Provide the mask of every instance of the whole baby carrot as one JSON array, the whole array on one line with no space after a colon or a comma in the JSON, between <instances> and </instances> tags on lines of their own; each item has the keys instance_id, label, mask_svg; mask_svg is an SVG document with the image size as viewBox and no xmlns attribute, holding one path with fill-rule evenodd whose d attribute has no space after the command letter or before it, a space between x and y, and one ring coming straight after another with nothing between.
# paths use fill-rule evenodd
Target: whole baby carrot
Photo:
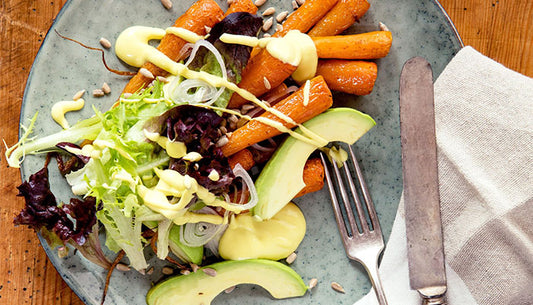
<instances>
[{"instance_id":1,"label":"whole baby carrot","mask_svg":"<svg viewBox=\"0 0 533 305\"><path fill-rule=\"evenodd\" d=\"M218 22L222 20L224 13L215 1L211 0L198 0L181 16L175 22L173 27L180 27L196 33L200 35L205 35L207 31L205 27L212 27ZM187 42L173 34L166 34L162 39L157 49L175 61L181 60L183 55L181 51L183 47ZM146 86L153 80L139 72L128 83L123 90L123 93L133 93ZM141 67L148 70L155 76L165 76L169 73L149 62L147 62Z\"/></svg>"},{"instance_id":2,"label":"whole baby carrot","mask_svg":"<svg viewBox=\"0 0 533 305\"><path fill-rule=\"evenodd\" d=\"M283 24L282 29L274 33L273 37L282 37L291 30L298 30L303 33L306 33L336 4L338 0L306 0L303 5L291 14L289 16Z\"/></svg>"},{"instance_id":3,"label":"whole baby carrot","mask_svg":"<svg viewBox=\"0 0 533 305\"><path fill-rule=\"evenodd\" d=\"M341 33L353 24L366 13L370 6L367 0L339 0L335 6L321 19L317 22L313 28L309 31L308 35L313 36L333 36Z\"/></svg>"},{"instance_id":4,"label":"whole baby carrot","mask_svg":"<svg viewBox=\"0 0 533 305\"><path fill-rule=\"evenodd\" d=\"M267 92L271 89L279 85L295 71L297 67L283 61L271 55L266 49L262 49L258 54L249 60L242 73L241 81L238 85L239 87L248 91L257 96L259 96ZM231 98L228 105L229 108L237 108L249 101L234 93Z\"/></svg>"},{"instance_id":5,"label":"whole baby carrot","mask_svg":"<svg viewBox=\"0 0 533 305\"><path fill-rule=\"evenodd\" d=\"M388 31L377 31L360 34L317 37L312 37L317 50L318 58L354 59L375 59L385 57L389 52L392 42L392 34Z\"/></svg>"},{"instance_id":6,"label":"whole baby carrot","mask_svg":"<svg viewBox=\"0 0 533 305\"><path fill-rule=\"evenodd\" d=\"M273 108L288 116L297 123L302 123L321 113L332 106L332 98L330 90L321 75L309 80L309 100L305 104L304 89L305 85L288 97L274 105ZM222 147L222 151L225 156L230 156L243 149L249 146L282 133L276 128L253 119L243 126L235 130L228 138L228 143ZM289 129L295 126L286 122L274 114L265 111L260 117L281 123Z\"/></svg>"},{"instance_id":7,"label":"whole baby carrot","mask_svg":"<svg viewBox=\"0 0 533 305\"><path fill-rule=\"evenodd\" d=\"M357 95L366 95L371 93L377 77L377 65L373 62L349 60L342 60L332 59L330 60L319 60L317 70L317 74L323 77L331 90L335 90Z\"/></svg>"}]
</instances>

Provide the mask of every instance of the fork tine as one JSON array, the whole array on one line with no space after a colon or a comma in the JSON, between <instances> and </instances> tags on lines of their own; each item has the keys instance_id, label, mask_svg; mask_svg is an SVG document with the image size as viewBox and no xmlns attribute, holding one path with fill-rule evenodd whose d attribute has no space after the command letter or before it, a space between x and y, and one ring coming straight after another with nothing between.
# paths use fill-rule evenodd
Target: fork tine
<instances>
[{"instance_id":1,"label":"fork tine","mask_svg":"<svg viewBox=\"0 0 533 305\"><path fill-rule=\"evenodd\" d=\"M342 179L342 176L336 162L332 161L331 163L334 169L335 174L336 178L339 188L348 219L352 236L356 236L356 234L359 234L359 230L357 227L356 221L354 215L347 192ZM343 165L346 169L348 165L344 161ZM349 183L353 183L350 181L351 177L348 177Z\"/></svg>"},{"instance_id":2,"label":"fork tine","mask_svg":"<svg viewBox=\"0 0 533 305\"><path fill-rule=\"evenodd\" d=\"M347 230L345 226L344 221L337 198L336 194L330 174L323 153L319 153L324 167L325 176L329 191L336 220L339 231L340 231L343 242L345 244L345 239L348 235Z\"/></svg>"},{"instance_id":3,"label":"fork tine","mask_svg":"<svg viewBox=\"0 0 533 305\"><path fill-rule=\"evenodd\" d=\"M357 178L361 187L361 191L369 216L372 226L373 230L380 234L381 234L381 230L378 218L375 209L374 205L371 198L363 176L362 171L356 158L351 146L349 146L349 151L351 159L353 160Z\"/></svg>"},{"instance_id":4,"label":"fork tine","mask_svg":"<svg viewBox=\"0 0 533 305\"><path fill-rule=\"evenodd\" d=\"M370 230L361 201L358 194L356 187L348 166L347 162L344 162L344 171L347 178L354 202L363 233ZM351 155L354 166L357 162L352 153ZM358 177L359 183L361 181ZM351 147L349 146L349 147L351 151Z\"/></svg>"}]
</instances>

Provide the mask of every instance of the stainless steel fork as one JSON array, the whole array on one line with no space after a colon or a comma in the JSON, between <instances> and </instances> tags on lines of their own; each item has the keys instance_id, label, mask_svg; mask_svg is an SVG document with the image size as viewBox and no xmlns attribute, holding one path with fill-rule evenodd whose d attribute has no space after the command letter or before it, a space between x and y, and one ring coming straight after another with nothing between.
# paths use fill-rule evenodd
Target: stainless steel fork
<instances>
[{"instance_id":1,"label":"stainless steel fork","mask_svg":"<svg viewBox=\"0 0 533 305\"><path fill-rule=\"evenodd\" d=\"M358 261L365 267L374 288L378 301L380 305L386 305L387 303L378 272L378 263L379 257L384 248L384 242L378 218L377 217L374 206L363 178L362 172L351 147L349 147L348 152L349 157L347 161L343 162L343 169L345 179L342 178L341 171L335 162L326 162L323 152L321 155L322 161L325 167L325 175L330 194L337 223L347 255L350 259ZM361 196L364 201L364 208L353 179L348 164L351 159L360 189ZM342 199L344 209L340 206L337 197L337 193L328 168L328 163L331 164L336 183ZM360 228L358 228L357 222L350 202L354 203L355 208ZM345 188L343 179L348 182L349 190ZM348 227L346 224L345 217L348 221ZM352 200L350 200L349 193L351 193Z\"/></svg>"}]
</instances>

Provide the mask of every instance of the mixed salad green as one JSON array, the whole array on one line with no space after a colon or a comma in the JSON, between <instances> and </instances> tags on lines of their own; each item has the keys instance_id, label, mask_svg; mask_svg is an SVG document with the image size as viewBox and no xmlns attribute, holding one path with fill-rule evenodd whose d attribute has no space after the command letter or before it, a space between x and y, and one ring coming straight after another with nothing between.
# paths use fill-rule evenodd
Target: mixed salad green
<instances>
[{"instance_id":1,"label":"mixed salad green","mask_svg":"<svg viewBox=\"0 0 533 305\"><path fill-rule=\"evenodd\" d=\"M131 266L137 270L145 270L148 266L143 250L148 244L145 232L150 230L158 233L158 256L163 259L168 255L169 236L175 226L163 209L150 208L144 202L150 195L150 188L157 186L165 169L176 171L183 177L191 177L201 188L222 201L231 195L231 187L251 180L243 170L234 172L216 144L222 134L220 128L228 122L221 114L207 108L188 105L201 103L205 106L225 107L231 94L226 88L214 90L200 81L176 77L167 82L155 80L151 86L132 95L122 96L116 106L105 112L94 109L95 115L55 134L33 139L29 139L37 114L33 119L18 143L6 151L10 166L18 167L25 154L49 152L58 153L59 164L68 163L68 168L64 168L65 177L74 194L84 199L74 199L68 204L59 203L50 191L47 166L33 175L19 187L20 195L26 199L26 207L15 219L15 223L27 225L42 233L54 246L69 243L79 249L84 256L100 266L109 267L110 263L103 253L98 241L97 219L105 229L106 247L115 252L124 250ZM262 19L247 13L234 13L213 28L208 39L194 46L188 64L189 68L219 76L223 74L232 81L240 80L240 73L250 54L250 47L224 44L217 39L224 33L256 36ZM201 247L220 230L198 225L196 221L183 224L182 234L191 240L175 239L171 247L180 258L185 258L180 247ZM206 208L206 196L201 200L197 194L175 194L171 191L165 195L187 201L183 210L172 212L175 219L178 213L212 214L219 224L223 222L214 208ZM172 154L180 144L187 153ZM252 206L236 205L236 211L242 211ZM153 136L167 139L158 142ZM63 163L65 153L70 159ZM210 177L209 173L216 173L216 178Z\"/></svg>"}]
</instances>

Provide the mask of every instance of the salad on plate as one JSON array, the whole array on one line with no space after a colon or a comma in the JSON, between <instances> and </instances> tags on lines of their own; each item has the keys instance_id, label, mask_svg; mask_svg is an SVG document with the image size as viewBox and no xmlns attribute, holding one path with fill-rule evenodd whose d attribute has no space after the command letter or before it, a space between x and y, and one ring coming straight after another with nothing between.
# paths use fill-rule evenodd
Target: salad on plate
<instances>
[{"instance_id":1,"label":"salad on plate","mask_svg":"<svg viewBox=\"0 0 533 305\"><path fill-rule=\"evenodd\" d=\"M70 101L58 102L51 107L51 115L63 128L60 132L36 138L30 137L38 114L33 117L16 144L6 150L9 166L18 168L28 154L46 153L43 167L17 188L27 203L14 222L37 230L62 257L67 254L69 245L91 262L108 270L108 281L114 269L132 268L143 274L153 271L146 255L150 251L180 271L180 275L166 277L147 292L147 304L208 304L221 292L244 282L263 286L275 298L299 297L305 294L315 281L306 284L290 266L306 232L305 216L292 199L322 189L324 166L315 154L321 150L334 162L344 160L346 153L331 143L340 142L352 144L376 124L371 117L352 108L333 108L332 90L359 95L371 93L377 74L377 65L370 60L387 56L392 40L391 33L382 25L380 31L350 35L340 35L370 8L366 0L308 0L300 5L296 3L294 12L265 13L265 19L257 15L257 6L249 0L233 0L225 12L212 0L198 0L167 29L134 25L124 30L115 41L115 53L125 63L138 69L114 104L107 109L94 109L94 115L70 126L64 114L85 107L81 93ZM71 188L73 197L68 203L59 202L50 189L48 165L52 158L57 159L58 168ZM272 25L273 17L280 23L272 35L266 33ZM156 48L149 44L151 40L161 40ZM115 258L105 255L107 250L117 253Z\"/></svg>"}]
</instances>

